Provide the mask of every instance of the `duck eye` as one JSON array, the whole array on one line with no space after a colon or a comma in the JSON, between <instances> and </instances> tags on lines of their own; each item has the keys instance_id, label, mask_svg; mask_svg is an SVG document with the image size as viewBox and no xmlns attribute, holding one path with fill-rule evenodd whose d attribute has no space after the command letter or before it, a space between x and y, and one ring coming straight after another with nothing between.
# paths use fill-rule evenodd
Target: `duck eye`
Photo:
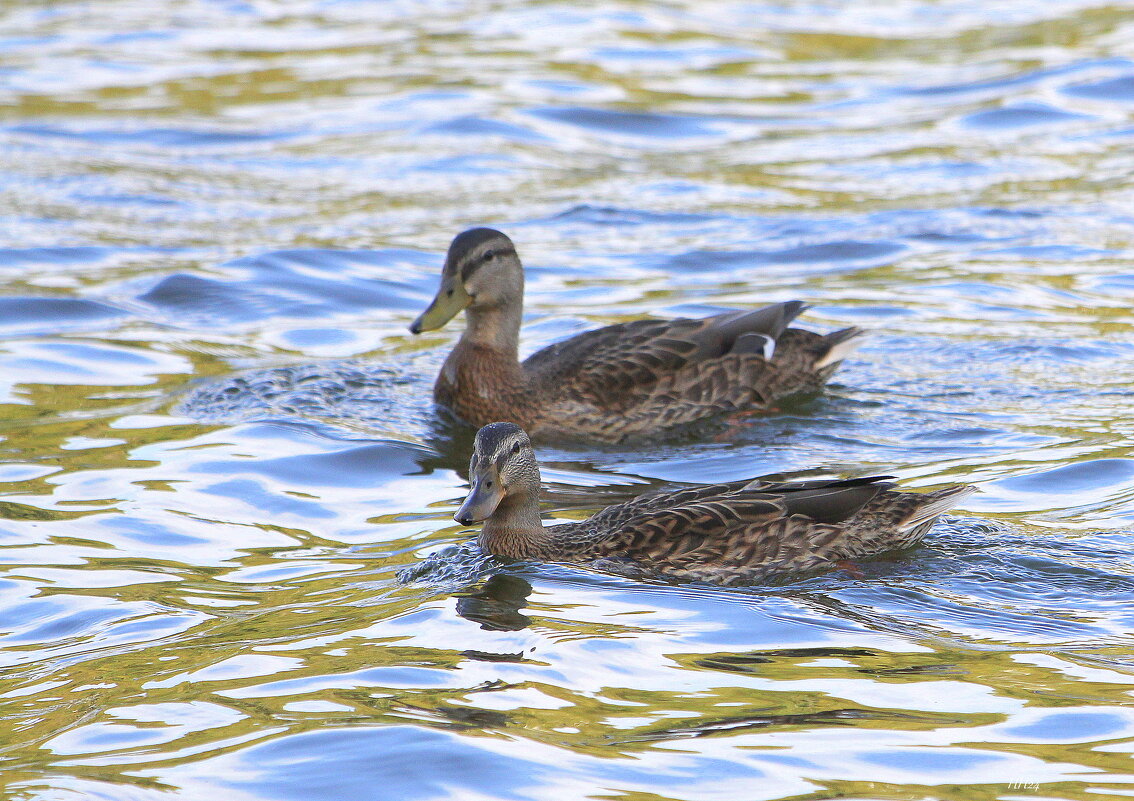
<instances>
[{"instance_id":1,"label":"duck eye","mask_svg":"<svg viewBox=\"0 0 1134 801\"><path fill-rule=\"evenodd\" d=\"M494 259L496 255L496 251L490 249L485 251L483 255L483 261L490 261Z\"/></svg>"},{"instance_id":2,"label":"duck eye","mask_svg":"<svg viewBox=\"0 0 1134 801\"><path fill-rule=\"evenodd\" d=\"M517 443L514 443L511 449L511 453L514 454L518 454L520 450L520 445L517 441Z\"/></svg>"}]
</instances>

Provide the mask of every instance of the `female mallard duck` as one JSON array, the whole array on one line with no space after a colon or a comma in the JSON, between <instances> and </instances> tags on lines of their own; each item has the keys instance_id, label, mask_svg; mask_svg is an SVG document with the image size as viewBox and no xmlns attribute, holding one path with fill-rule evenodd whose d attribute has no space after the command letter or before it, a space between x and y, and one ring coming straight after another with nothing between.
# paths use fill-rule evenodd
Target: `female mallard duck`
<instances>
[{"instance_id":1,"label":"female mallard duck","mask_svg":"<svg viewBox=\"0 0 1134 801\"><path fill-rule=\"evenodd\" d=\"M520 363L518 353L524 282L523 269L511 239L499 231L479 227L459 234L450 245L436 298L409 328L414 333L437 329L465 308L468 326L443 366L434 388L434 399L470 424L479 426L495 420L515 421L537 438L552 435L618 441L724 413L766 410L775 400L798 392L819 390L841 360L860 343L863 330L851 327L825 336L786 326L807 307L797 300L756 310L730 312L702 319L642 320L596 329L544 348Z\"/></svg>"},{"instance_id":2,"label":"female mallard duck","mask_svg":"<svg viewBox=\"0 0 1134 801\"><path fill-rule=\"evenodd\" d=\"M731 584L755 581L776 574L830 567L843 560L872 556L918 543L939 516L976 488L960 484L926 493L900 492L882 477L794 482L740 481L651 494L606 509L584 521L543 527L539 510L540 472L527 434L515 423L495 422L478 430L470 465L470 493L454 517L461 524L485 521L478 542L481 548L498 556L579 564L629 575L659 574L673 578Z\"/></svg>"}]
</instances>

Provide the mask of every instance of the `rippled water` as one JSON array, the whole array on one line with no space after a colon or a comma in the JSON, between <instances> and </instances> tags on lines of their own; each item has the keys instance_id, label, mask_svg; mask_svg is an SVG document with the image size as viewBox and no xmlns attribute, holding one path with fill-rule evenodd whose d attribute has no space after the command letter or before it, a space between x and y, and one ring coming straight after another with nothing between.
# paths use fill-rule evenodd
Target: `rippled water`
<instances>
[{"instance_id":1,"label":"rippled water","mask_svg":"<svg viewBox=\"0 0 1134 801\"><path fill-rule=\"evenodd\" d=\"M0 794L15 799L393 799L1120 798L1134 796L1134 326L1134 7L1090 2L607 3L300 0L28 2L0 1L0 219L7 247L0 251L0 564ZM822 398L786 406L744 431L617 449L542 448L548 514L567 519L670 481L728 480L767 473L850 475L889 471L914 488L963 480L982 487L918 549L843 572L741 590L643 583L575 570L476 560L451 516L464 492L470 433L437 419L428 397L434 374L461 325L415 339L405 328L433 294L444 248L459 229L487 222L512 234L529 268L525 351L602 323L804 298L811 328L860 325L876 332ZM410 584L395 576L434 554Z\"/></svg>"}]
</instances>

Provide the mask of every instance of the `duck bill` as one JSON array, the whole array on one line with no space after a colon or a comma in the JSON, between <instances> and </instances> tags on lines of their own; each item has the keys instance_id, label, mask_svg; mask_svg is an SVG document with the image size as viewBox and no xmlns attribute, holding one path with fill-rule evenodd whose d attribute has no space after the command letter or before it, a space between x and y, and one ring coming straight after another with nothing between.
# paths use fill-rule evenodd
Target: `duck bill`
<instances>
[{"instance_id":1,"label":"duck bill","mask_svg":"<svg viewBox=\"0 0 1134 801\"><path fill-rule=\"evenodd\" d=\"M487 488L481 481L476 481L467 497L453 518L463 525L484 521L490 517L499 505L505 495L496 481L491 488Z\"/></svg>"},{"instance_id":2,"label":"duck bill","mask_svg":"<svg viewBox=\"0 0 1134 801\"><path fill-rule=\"evenodd\" d=\"M443 277L441 286L435 298L429 306L410 326L410 331L415 334L440 328L470 304L471 299L461 282L451 274L447 274Z\"/></svg>"}]
</instances>

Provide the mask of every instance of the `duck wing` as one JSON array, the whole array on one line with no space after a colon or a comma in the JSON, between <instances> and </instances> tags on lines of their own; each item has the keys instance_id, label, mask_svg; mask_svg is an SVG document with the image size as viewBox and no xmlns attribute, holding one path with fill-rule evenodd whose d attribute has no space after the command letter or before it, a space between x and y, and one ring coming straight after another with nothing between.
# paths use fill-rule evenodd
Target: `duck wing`
<instances>
[{"instance_id":1,"label":"duck wing","mask_svg":"<svg viewBox=\"0 0 1134 801\"><path fill-rule=\"evenodd\" d=\"M751 311L730 312L701 319L680 318L666 321L646 320L610 326L581 334L538 351L523 363L524 370L543 391L617 412L641 402L674 375L694 366L711 362L729 354L755 355L764 360L770 359L775 351L776 341L794 318L807 307L801 301L790 301Z\"/></svg>"},{"instance_id":2,"label":"duck wing","mask_svg":"<svg viewBox=\"0 0 1134 801\"><path fill-rule=\"evenodd\" d=\"M592 532L590 558L628 560L648 570L681 578L727 583L756 580L775 573L813 569L845 557L842 552L847 532L844 524L892 486L884 476L853 479L792 482L753 481L704 486L651 495L607 509L582 524Z\"/></svg>"},{"instance_id":3,"label":"duck wing","mask_svg":"<svg viewBox=\"0 0 1134 801\"><path fill-rule=\"evenodd\" d=\"M607 507L588 519L588 523L602 529L612 530L632 520L709 501L742 506L749 501L780 503L785 513L805 515L821 522L836 523L848 519L884 490L892 488L891 476L870 476L850 479L820 479L800 481L777 481L767 478L750 479L647 493L629 501Z\"/></svg>"},{"instance_id":4,"label":"duck wing","mask_svg":"<svg viewBox=\"0 0 1134 801\"><path fill-rule=\"evenodd\" d=\"M607 507L589 518L587 523L604 531L615 531L628 521L653 512L663 512L670 509L683 507L705 500L727 497L741 490L752 482L746 481L708 485L699 485L683 489L653 492L645 494L626 502Z\"/></svg>"}]
</instances>

